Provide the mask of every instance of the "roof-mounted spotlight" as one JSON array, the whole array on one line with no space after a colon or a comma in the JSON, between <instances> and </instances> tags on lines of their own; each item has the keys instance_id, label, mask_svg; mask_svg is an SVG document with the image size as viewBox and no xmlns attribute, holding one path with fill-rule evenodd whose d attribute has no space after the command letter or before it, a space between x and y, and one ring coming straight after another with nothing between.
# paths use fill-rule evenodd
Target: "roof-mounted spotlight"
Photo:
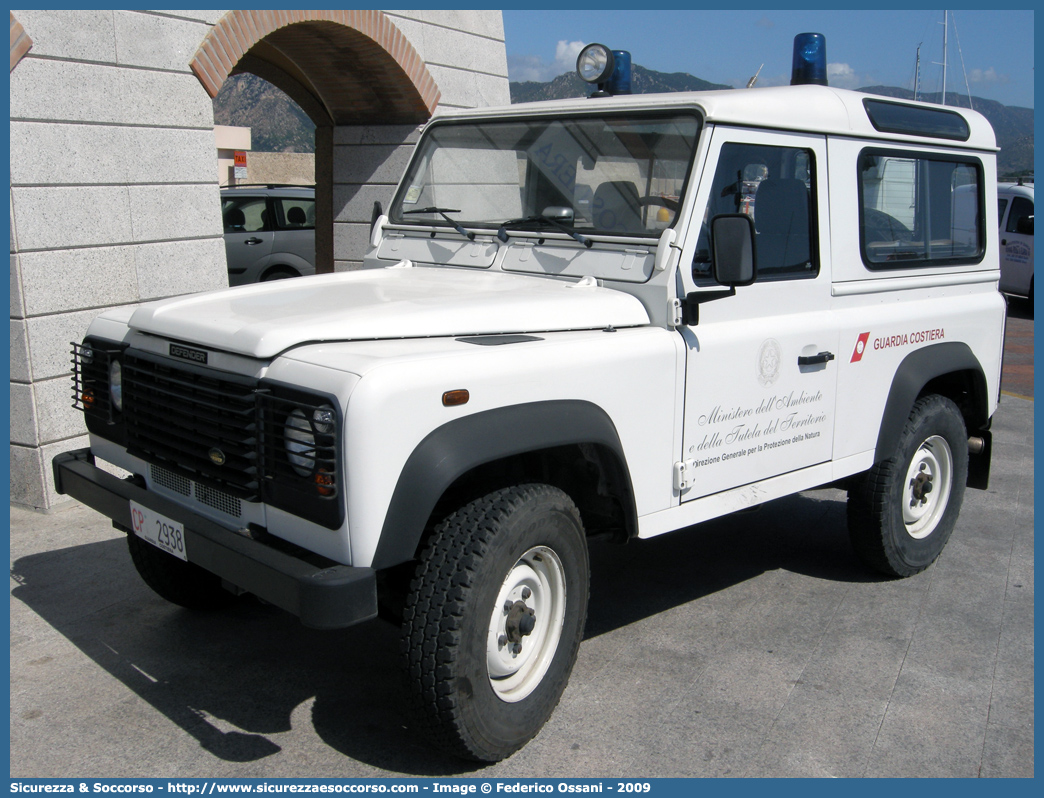
<instances>
[{"instance_id":1,"label":"roof-mounted spotlight","mask_svg":"<svg viewBox=\"0 0 1044 798\"><path fill-rule=\"evenodd\" d=\"M612 51L607 46L597 43L593 43L585 46L578 55L576 66L577 73L581 79L588 83L599 84L606 82L613 71L615 65Z\"/></svg>"},{"instance_id":2,"label":"roof-mounted spotlight","mask_svg":"<svg viewBox=\"0 0 1044 798\"><path fill-rule=\"evenodd\" d=\"M810 84L828 86L827 73L826 44L825 37L818 33L801 33L795 36L794 42L791 85L801 85Z\"/></svg>"},{"instance_id":3,"label":"roof-mounted spotlight","mask_svg":"<svg viewBox=\"0 0 1044 798\"><path fill-rule=\"evenodd\" d=\"M598 85L591 97L601 97L619 94L630 94L631 66L630 52L624 51L612 51L605 45L593 43L584 47L577 58L576 71L579 77L586 82Z\"/></svg>"}]
</instances>

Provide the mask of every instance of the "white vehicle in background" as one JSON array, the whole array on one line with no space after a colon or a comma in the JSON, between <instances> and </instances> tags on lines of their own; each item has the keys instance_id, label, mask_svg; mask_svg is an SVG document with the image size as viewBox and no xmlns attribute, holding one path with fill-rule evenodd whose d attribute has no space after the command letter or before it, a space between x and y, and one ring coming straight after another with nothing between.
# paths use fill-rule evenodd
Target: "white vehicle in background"
<instances>
[{"instance_id":1,"label":"white vehicle in background","mask_svg":"<svg viewBox=\"0 0 1044 798\"><path fill-rule=\"evenodd\" d=\"M1034 279L1034 233L1034 188L1032 184L1020 183L1014 184L1002 184L998 186L998 197L1000 244L1000 267L1001 271L1000 290L1006 293L1029 298L1032 305Z\"/></svg>"},{"instance_id":2,"label":"white vehicle in background","mask_svg":"<svg viewBox=\"0 0 1044 798\"><path fill-rule=\"evenodd\" d=\"M426 126L387 213L377 213L363 270L182 297L103 313L74 348L74 391L90 434L90 447L54 458L55 487L106 514L125 532L135 567L156 593L183 606L213 609L249 592L321 628L338 628L374 618L380 604L398 618L411 705L424 738L459 756L490 762L510 755L536 735L560 700L583 638L589 585L588 541L595 538L622 543L656 536L829 483L848 489L848 532L855 552L871 568L894 577L917 573L936 561L954 528L966 487L988 487L992 419L999 403L1005 303L999 291L995 135L980 113L829 88L822 36L800 34L790 87L614 97L620 56L591 44L578 57L578 73L600 89L590 98L447 112ZM95 464L97 457L132 474L122 481Z\"/></svg>"}]
</instances>

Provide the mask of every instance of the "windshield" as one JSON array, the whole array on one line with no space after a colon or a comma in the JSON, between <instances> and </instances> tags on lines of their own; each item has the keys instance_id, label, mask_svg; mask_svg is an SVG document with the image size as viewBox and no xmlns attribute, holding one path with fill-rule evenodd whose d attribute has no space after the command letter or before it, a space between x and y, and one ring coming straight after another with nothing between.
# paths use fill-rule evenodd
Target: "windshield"
<instances>
[{"instance_id":1,"label":"windshield","mask_svg":"<svg viewBox=\"0 0 1044 798\"><path fill-rule=\"evenodd\" d=\"M548 216L577 230L603 234L651 236L672 225L697 141L699 121L695 114L654 115L614 115L434 124L425 137L389 213L394 223L447 226L446 215L464 227L495 228L510 221L513 231L540 224L533 217Z\"/></svg>"}]
</instances>

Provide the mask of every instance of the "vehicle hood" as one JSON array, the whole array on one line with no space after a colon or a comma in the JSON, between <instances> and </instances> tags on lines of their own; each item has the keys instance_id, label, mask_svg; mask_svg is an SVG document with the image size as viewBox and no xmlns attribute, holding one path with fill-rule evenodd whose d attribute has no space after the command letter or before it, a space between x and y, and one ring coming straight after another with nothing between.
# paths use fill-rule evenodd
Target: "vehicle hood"
<instances>
[{"instance_id":1,"label":"vehicle hood","mask_svg":"<svg viewBox=\"0 0 1044 798\"><path fill-rule=\"evenodd\" d=\"M590 277L576 283L519 275L417 267L393 267L283 280L168 299L140 306L130 315L129 324L133 330L257 358L270 358L299 344L316 342L510 333L529 333L646 325L650 317L635 297L599 286Z\"/></svg>"}]
</instances>

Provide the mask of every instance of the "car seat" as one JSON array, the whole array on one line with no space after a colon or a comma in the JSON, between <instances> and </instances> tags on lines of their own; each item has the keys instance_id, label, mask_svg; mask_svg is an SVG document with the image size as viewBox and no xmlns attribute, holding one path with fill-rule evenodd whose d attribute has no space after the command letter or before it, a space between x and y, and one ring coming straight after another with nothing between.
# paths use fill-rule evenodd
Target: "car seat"
<instances>
[{"instance_id":1,"label":"car seat","mask_svg":"<svg viewBox=\"0 0 1044 798\"><path fill-rule=\"evenodd\" d=\"M592 206L594 229L601 230L623 232L642 232L643 228L640 216L638 192L633 182L626 180L622 181L609 181L601 184L595 191Z\"/></svg>"},{"instance_id":2,"label":"car seat","mask_svg":"<svg viewBox=\"0 0 1044 798\"><path fill-rule=\"evenodd\" d=\"M244 211L239 207L234 207L225 214L224 221L224 225L227 232L242 232L246 222Z\"/></svg>"},{"instance_id":3,"label":"car seat","mask_svg":"<svg viewBox=\"0 0 1044 798\"><path fill-rule=\"evenodd\" d=\"M757 233L757 266L759 275L806 272L809 267L810 253L809 198L807 188L802 180L791 178L770 178L761 182L755 195L755 226Z\"/></svg>"}]
</instances>

